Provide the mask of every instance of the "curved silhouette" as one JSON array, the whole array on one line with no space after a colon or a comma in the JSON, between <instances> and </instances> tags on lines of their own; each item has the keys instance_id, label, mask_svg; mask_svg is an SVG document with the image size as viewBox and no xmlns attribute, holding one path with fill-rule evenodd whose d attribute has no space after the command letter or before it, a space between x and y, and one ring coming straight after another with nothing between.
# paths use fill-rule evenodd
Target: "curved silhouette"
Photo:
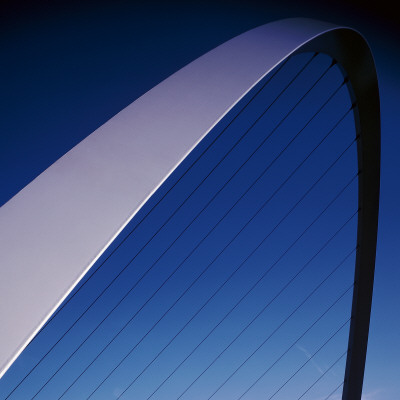
<instances>
[{"instance_id":1,"label":"curved silhouette","mask_svg":"<svg viewBox=\"0 0 400 400\"><path fill-rule=\"evenodd\" d=\"M0 285L2 296L0 315L3 326L0 332L0 375L4 373L105 250L167 178L218 122L251 90L261 86L272 70L291 55L309 51L325 53L335 59L349 78L347 85L351 98L359 104L354 110L358 143L359 183L359 217L352 315L343 394L343 399L360 399L361 394L367 343L374 273L379 194L380 132L378 87L373 59L367 44L360 34L351 29L338 27L327 23L305 19L290 19L267 24L240 35L199 58L164 81L134 102L89 136L44 172L0 209L0 239L3 244L0 259L2 278Z\"/></svg>"}]
</instances>

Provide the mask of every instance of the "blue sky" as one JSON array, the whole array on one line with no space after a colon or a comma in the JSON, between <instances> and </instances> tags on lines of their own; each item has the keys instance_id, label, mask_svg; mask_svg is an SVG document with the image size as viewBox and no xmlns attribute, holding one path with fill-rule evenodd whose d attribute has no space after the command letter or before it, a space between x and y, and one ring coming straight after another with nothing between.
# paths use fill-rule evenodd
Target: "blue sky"
<instances>
[{"instance_id":1,"label":"blue sky","mask_svg":"<svg viewBox=\"0 0 400 400\"><path fill-rule=\"evenodd\" d=\"M396 254L398 239L397 227L399 220L397 178L399 167L397 152L399 141L396 130L399 115L394 111L399 90L398 59L395 55L398 48L392 40L394 29L388 20L380 19L374 24L369 23L371 16L339 7L319 9L311 6L300 9L291 3L287 6L234 3L228 6L222 3L208 4L149 4L141 6L106 2L95 5L86 2L84 6L73 4L67 7L41 7L18 13L12 9L1 40L4 71L1 78L3 88L0 157L2 176L1 204L5 202L63 154L129 103L182 66L219 44L248 29L276 19L293 16L309 16L353 26L361 31L370 43L376 59L381 92L382 118L382 188L375 287L363 398L370 400L396 398L400 393L395 371L398 367L400 326L395 314L400 305L398 259ZM25 363L6 376L5 391L21 371L38 356L46 344L44 339L31 353L25 355ZM53 387L59 391L63 381L71 378L84 361L80 358ZM297 356L308 357L312 343L297 346ZM55 333L69 323L70 314L54 326ZM317 372L326 369L326 365L316 362L314 368ZM250 380L254 375L250 369L242 378ZM189 276L182 275L176 285L189 280ZM255 360L254 371L262 371L261 366ZM184 306L175 318L189 311ZM149 347L144 347L142 357L149 353ZM253 230L258 233L262 228L262 222ZM95 351L100 339L87 352ZM100 367L91 374L104 373ZM47 373L54 368L49 360ZM46 375L46 364L42 372L41 380ZM189 208L186 212L189 219L193 208ZM129 374L120 380L122 387ZM53 398L50 390L45 398ZM76 303L77 311L84 305ZM233 252L227 262L236 257ZM88 299L95 293L88 291ZM143 238L148 232L143 227ZM128 255L123 253L119 256L123 259ZM81 329L89 329L89 323ZM171 294L178 289L170 288ZM299 330L300 319L295 327Z\"/></svg>"}]
</instances>

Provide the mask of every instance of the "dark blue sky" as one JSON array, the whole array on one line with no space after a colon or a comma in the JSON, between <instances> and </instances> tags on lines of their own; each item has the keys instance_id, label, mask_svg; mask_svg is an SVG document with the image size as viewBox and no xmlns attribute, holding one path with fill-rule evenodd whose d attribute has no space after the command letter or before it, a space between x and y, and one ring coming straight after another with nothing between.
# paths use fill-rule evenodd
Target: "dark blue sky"
<instances>
[{"instance_id":1,"label":"dark blue sky","mask_svg":"<svg viewBox=\"0 0 400 400\"><path fill-rule=\"evenodd\" d=\"M397 131L399 117L396 106L400 88L398 46L394 38L399 32L390 13L380 3L381 8L366 9L355 3L325 3L324 7L309 3L300 6L287 2L271 4L252 2L237 2L226 4L222 2L180 3L148 3L139 5L125 2L37 3L33 6L14 2L13 6L4 6L2 14L1 56L1 106L0 137L1 189L0 204L4 203L62 155L99 126L152 87L189 62L221 43L251 28L277 19L298 16L312 17L350 26L362 32L369 42L376 59L381 92L382 118L382 187L375 290L365 380L365 399L375 400L394 398L400 394L400 388L396 382L399 354L400 325L395 312L400 307L398 258L399 192L397 180L400 168L397 152L400 142Z\"/></svg>"}]
</instances>

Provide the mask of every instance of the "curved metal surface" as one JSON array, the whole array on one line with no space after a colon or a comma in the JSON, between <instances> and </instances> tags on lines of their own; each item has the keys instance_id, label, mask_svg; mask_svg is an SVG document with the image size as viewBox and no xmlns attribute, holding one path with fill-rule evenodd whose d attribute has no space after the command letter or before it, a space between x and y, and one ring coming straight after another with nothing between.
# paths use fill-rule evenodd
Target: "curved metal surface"
<instances>
[{"instance_id":1,"label":"curved metal surface","mask_svg":"<svg viewBox=\"0 0 400 400\"><path fill-rule=\"evenodd\" d=\"M65 298L143 205L212 128L253 88L262 81L275 66L292 54L305 51L320 51L328 54L337 60L350 78L349 91L358 104L355 114L360 138L358 151L360 167L358 245L355 286L344 394L345 399L360 399L367 343L375 257L379 191L379 98L374 63L367 44L357 32L322 22L305 19L290 19L267 24L245 33L225 43L191 63L152 89L99 128L50 167L0 209L1 276L0 329L0 376L4 373Z\"/></svg>"},{"instance_id":2,"label":"curved metal surface","mask_svg":"<svg viewBox=\"0 0 400 400\"><path fill-rule=\"evenodd\" d=\"M357 400L361 398L369 330L375 265L379 204L380 180L380 110L378 85L374 61L367 43L359 33L349 29L343 29L331 32L304 46L304 50L320 51L328 54L337 60L343 72L349 79L348 88L353 102L357 104L354 113L357 134L359 138L357 151L358 155L359 177L358 183L359 189L358 199L359 211L357 234L357 248L352 309L347 359L342 398L346 400Z\"/></svg>"}]
</instances>

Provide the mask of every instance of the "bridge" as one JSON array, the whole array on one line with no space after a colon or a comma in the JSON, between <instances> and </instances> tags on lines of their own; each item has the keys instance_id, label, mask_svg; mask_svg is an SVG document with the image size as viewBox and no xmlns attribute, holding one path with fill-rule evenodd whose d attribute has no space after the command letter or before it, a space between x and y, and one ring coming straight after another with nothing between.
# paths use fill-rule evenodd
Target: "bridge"
<instances>
[{"instance_id":1,"label":"bridge","mask_svg":"<svg viewBox=\"0 0 400 400\"><path fill-rule=\"evenodd\" d=\"M17 398L28 386L26 398L62 398L73 395L77 389L126 332L131 332L104 368L81 397L93 398L132 360L122 389L113 396L119 398L137 391L138 398L217 397L227 391L230 397L244 398L259 389L268 399L280 395L313 362L320 374L304 382L302 398L344 360L343 378L331 387L334 394L343 386L343 399L361 399L374 274L379 192L379 97L373 58L363 37L353 30L306 19L277 21L240 35L189 64L130 105L76 146L0 209L2 282L0 368L4 375L25 348L46 339L46 332L53 332L47 349L7 388L6 398ZM282 375L281 381L258 389L268 373L295 349L302 349L307 360L291 359L299 367ZM328 331L311 334L312 342L321 339L311 353L300 343L329 316L330 311L343 318L328 325ZM330 350L337 355L322 369L315 360L342 334L346 347L338 353L339 343ZM65 350L45 378L29 383L52 355ZM63 388L51 384L79 357L84 357L62 380ZM145 375L161 362L154 382ZM229 356L231 349L250 333L248 341ZM318 297L313 306L305 308L321 290L328 298ZM84 356L80 355L92 341L92 351ZM285 346L272 345L277 336ZM334 309L344 300L340 313ZM93 340L104 329L104 337Z\"/></svg>"}]
</instances>

